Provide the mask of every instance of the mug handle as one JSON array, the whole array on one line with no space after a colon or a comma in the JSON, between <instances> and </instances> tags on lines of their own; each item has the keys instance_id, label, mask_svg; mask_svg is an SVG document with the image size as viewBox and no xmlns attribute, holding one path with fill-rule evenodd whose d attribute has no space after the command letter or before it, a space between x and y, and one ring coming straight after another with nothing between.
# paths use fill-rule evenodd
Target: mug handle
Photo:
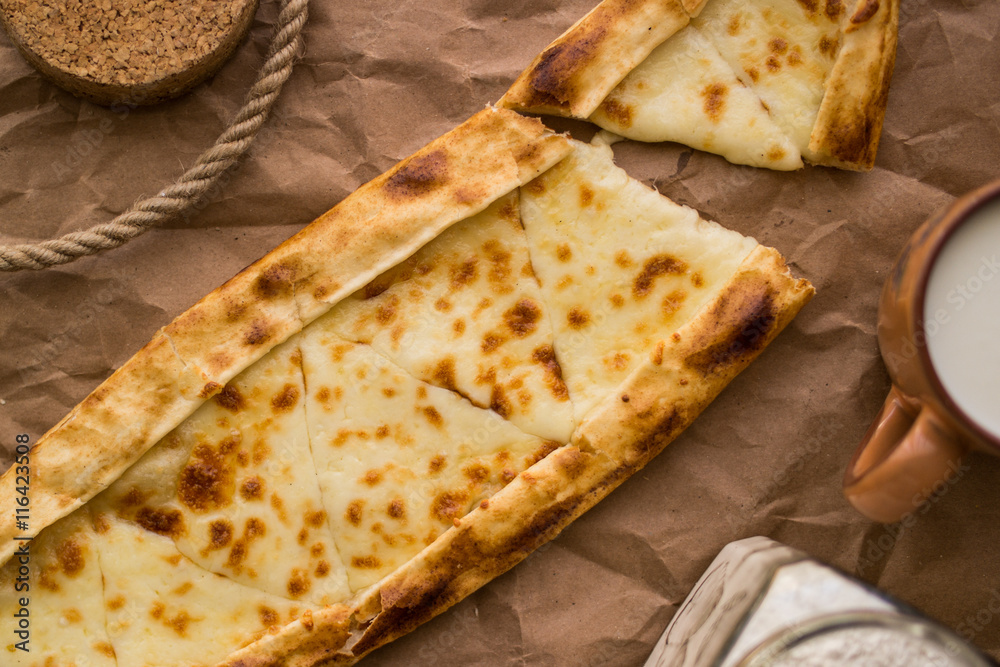
<instances>
[{"instance_id":1,"label":"mug handle","mask_svg":"<svg viewBox=\"0 0 1000 667\"><path fill-rule=\"evenodd\" d=\"M852 457L844 478L844 493L852 505L865 516L875 521L886 523L896 522L919 508L942 483L950 483L959 469L960 459L968 451L954 433L941 419L932 407L907 398L893 385L882 408Z\"/></svg>"}]
</instances>

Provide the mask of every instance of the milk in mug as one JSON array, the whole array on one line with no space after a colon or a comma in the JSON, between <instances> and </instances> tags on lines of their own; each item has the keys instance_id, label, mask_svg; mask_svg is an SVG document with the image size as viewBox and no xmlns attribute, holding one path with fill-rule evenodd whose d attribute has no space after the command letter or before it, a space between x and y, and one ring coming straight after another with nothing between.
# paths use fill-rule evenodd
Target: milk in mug
<instances>
[{"instance_id":1,"label":"milk in mug","mask_svg":"<svg viewBox=\"0 0 1000 667\"><path fill-rule=\"evenodd\" d=\"M965 414L995 438L1000 438L1000 198L976 210L946 241L931 270L924 303L924 325L929 356L943 387Z\"/></svg>"}]
</instances>

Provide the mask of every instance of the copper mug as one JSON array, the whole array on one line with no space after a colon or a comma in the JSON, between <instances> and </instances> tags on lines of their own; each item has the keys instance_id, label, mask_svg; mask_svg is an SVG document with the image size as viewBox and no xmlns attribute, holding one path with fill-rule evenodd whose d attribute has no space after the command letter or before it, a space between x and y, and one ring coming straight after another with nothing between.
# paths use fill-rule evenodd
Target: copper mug
<instances>
[{"instance_id":1,"label":"copper mug","mask_svg":"<svg viewBox=\"0 0 1000 667\"><path fill-rule=\"evenodd\" d=\"M961 475L960 458L973 449L1000 456L1000 377L1000 329L1000 180L956 200L950 207L925 222L908 240L883 288L878 313L878 343L892 382L889 395L851 460L844 478L844 493L853 506L872 520L889 523L908 516ZM979 336L979 342L963 341L963 336ZM995 384L977 386L984 378Z\"/></svg>"}]
</instances>

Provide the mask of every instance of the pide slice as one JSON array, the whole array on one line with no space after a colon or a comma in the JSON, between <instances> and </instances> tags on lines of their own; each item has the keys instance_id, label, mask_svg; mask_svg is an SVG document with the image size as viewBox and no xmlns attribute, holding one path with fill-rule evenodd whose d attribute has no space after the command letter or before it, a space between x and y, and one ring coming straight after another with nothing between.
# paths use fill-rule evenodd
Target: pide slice
<instances>
[{"instance_id":1,"label":"pide slice","mask_svg":"<svg viewBox=\"0 0 1000 667\"><path fill-rule=\"evenodd\" d=\"M381 176L177 319L118 376L97 391L42 440L39 470L43 525L83 504L74 518L45 529L37 540L44 566L32 604L70 619L67 594L100 599L106 637L99 623L46 633L43 648L56 660L69 642L89 641L90 651L114 657L117 667L350 664L451 606L519 562L614 489L664 447L770 342L812 295L812 287L791 277L779 254L671 202L614 167L610 146L580 144L507 111L489 110ZM119 457L95 440L82 441L100 455L100 471L67 457L80 436L134 417L138 422ZM139 395L136 405L169 404L169 427L127 412L129 391ZM345 276L341 260L364 265L364 247L375 254L356 277ZM200 407L189 391L206 375L226 382L206 381ZM182 379L183 401L172 396L170 371ZM295 315L271 326L267 317L278 311ZM122 378L155 377L152 389ZM200 335L213 341L196 363ZM190 405L185 419L174 421L181 405ZM151 373L151 359L171 362ZM14 481L9 473L0 487L6 494ZM455 146L476 152L467 162Z\"/></svg>"},{"instance_id":2,"label":"pide slice","mask_svg":"<svg viewBox=\"0 0 1000 667\"><path fill-rule=\"evenodd\" d=\"M270 627L285 625L308 613L316 606L263 592L202 569L181 553L170 539L109 514L95 513L94 522L99 535L95 545L101 559L104 582L103 602L106 609L108 631L118 666L172 665L213 665L243 646L265 635Z\"/></svg>"},{"instance_id":3,"label":"pide slice","mask_svg":"<svg viewBox=\"0 0 1000 667\"><path fill-rule=\"evenodd\" d=\"M560 444L525 433L493 411L478 408L458 394L414 378L367 345L352 344L333 333L337 312L332 312L302 333L301 344L310 388L307 406L314 458L327 512L347 569L352 590L357 591L383 578L421 551L478 504L512 481L516 475Z\"/></svg>"},{"instance_id":4,"label":"pide slice","mask_svg":"<svg viewBox=\"0 0 1000 667\"><path fill-rule=\"evenodd\" d=\"M635 180L613 164L611 146L575 143L574 154L522 188L522 214L533 262L553 324L556 354L572 399L578 422L602 398L614 390L648 355L658 343L682 326L722 287L757 242L700 218L695 210L674 203Z\"/></svg>"},{"instance_id":5,"label":"pide slice","mask_svg":"<svg viewBox=\"0 0 1000 667\"><path fill-rule=\"evenodd\" d=\"M205 569L270 594L326 605L349 597L346 574L327 520L314 468L305 418L305 394L301 355L295 338L277 347L237 377L158 444L90 504L97 510L130 521L143 529L172 539L181 554Z\"/></svg>"},{"instance_id":6,"label":"pide slice","mask_svg":"<svg viewBox=\"0 0 1000 667\"><path fill-rule=\"evenodd\" d=\"M6 631L0 649L3 664L15 667L46 667L50 665L90 665L94 667L116 667L115 653L107 629L102 573L89 509L83 508L52 525L33 541L19 541L19 552L0 569L0 614Z\"/></svg>"},{"instance_id":7,"label":"pide slice","mask_svg":"<svg viewBox=\"0 0 1000 667\"><path fill-rule=\"evenodd\" d=\"M329 318L330 326L347 339L368 344L418 378L462 394L478 406L491 409L525 431L547 439L567 441L573 428L572 407L552 351L552 328L533 271L521 223L518 195L516 190L498 200L485 211L452 227L408 259L336 306Z\"/></svg>"},{"instance_id":8,"label":"pide slice","mask_svg":"<svg viewBox=\"0 0 1000 667\"><path fill-rule=\"evenodd\" d=\"M588 118L606 129L639 141L676 141L723 156L733 162L784 170L801 167L801 157L814 164L857 170L873 168L894 61L898 26L899 0L876 2L868 0L760 0L710 0L687 7L689 19L664 13L671 4L653 0L629 3L628 11L620 11L618 0L604 0L586 17L572 26L535 60L501 99L500 105L524 111ZM616 57L594 26L599 17L611 17L609 32L630 34L635 39L627 54L644 53L641 62ZM580 85L584 82L615 82L612 86Z\"/></svg>"}]
</instances>

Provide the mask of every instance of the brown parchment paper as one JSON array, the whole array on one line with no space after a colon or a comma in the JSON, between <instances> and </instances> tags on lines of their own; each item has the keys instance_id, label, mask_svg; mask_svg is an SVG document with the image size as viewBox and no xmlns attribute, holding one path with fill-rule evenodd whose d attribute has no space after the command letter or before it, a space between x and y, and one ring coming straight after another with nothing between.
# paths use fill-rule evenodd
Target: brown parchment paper
<instances>
[{"instance_id":1,"label":"brown parchment paper","mask_svg":"<svg viewBox=\"0 0 1000 667\"><path fill-rule=\"evenodd\" d=\"M865 175L820 168L778 173L730 165L720 158L675 145L616 144L617 160L633 175L714 220L782 250L797 273L815 283L819 294L771 347L665 452L555 540L444 615L365 660L365 665L639 665L698 577L725 543L752 535L768 535L853 573L952 627L992 656L1000 658L1000 460L974 454L960 477L906 530L872 524L852 511L840 492L843 469L889 388L874 337L880 285L910 231L951 199L1000 175L1000 5L990 0L903 0L898 56L876 168ZM342 1L314 2L305 32L306 50L248 158L189 216L140 237L120 249L41 272L0 274L0 435L6 468L18 432L36 439L177 314L369 179L498 98L534 55L593 5L593 0ZM110 110L85 103L53 87L30 68L0 34L0 242L38 241L109 220L131 203L173 181L213 141L240 104L265 53L278 5L264 1L247 42L220 74L182 99L151 108Z\"/></svg>"}]
</instances>

